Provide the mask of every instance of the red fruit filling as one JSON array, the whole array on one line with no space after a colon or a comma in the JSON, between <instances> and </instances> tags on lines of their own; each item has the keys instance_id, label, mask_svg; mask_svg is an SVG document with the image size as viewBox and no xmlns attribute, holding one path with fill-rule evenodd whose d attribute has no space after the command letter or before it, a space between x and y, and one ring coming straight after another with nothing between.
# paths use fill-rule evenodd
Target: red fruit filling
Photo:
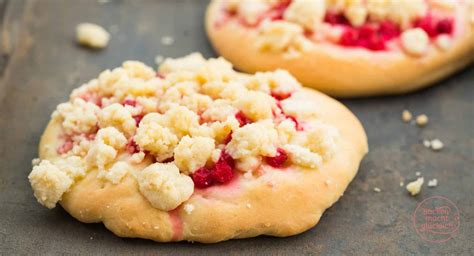
<instances>
[{"instance_id":1,"label":"red fruit filling","mask_svg":"<svg viewBox=\"0 0 474 256\"><path fill-rule=\"evenodd\" d=\"M211 175L212 180L216 183L220 183L221 184L226 183L232 179L233 177L233 172L231 166L226 163L227 162L222 161L218 161L215 165L214 169Z\"/></svg>"},{"instance_id":2,"label":"red fruit filling","mask_svg":"<svg viewBox=\"0 0 474 256\"><path fill-rule=\"evenodd\" d=\"M252 122L242 111L240 111L235 114L236 119L239 121L240 125L240 127L241 127Z\"/></svg>"},{"instance_id":3,"label":"red fruit filling","mask_svg":"<svg viewBox=\"0 0 474 256\"><path fill-rule=\"evenodd\" d=\"M445 18L437 20L434 19L432 15L428 15L424 17L419 19L414 22L414 27L417 27L422 29L432 38L436 37L441 34L450 34L453 32L454 24L454 20L451 18Z\"/></svg>"},{"instance_id":4,"label":"red fruit filling","mask_svg":"<svg viewBox=\"0 0 474 256\"><path fill-rule=\"evenodd\" d=\"M269 165L276 168L280 168L283 167L286 162L288 158L288 155L284 149L280 148L277 149L277 154L273 157L266 157L265 160Z\"/></svg>"},{"instance_id":5,"label":"red fruit filling","mask_svg":"<svg viewBox=\"0 0 474 256\"><path fill-rule=\"evenodd\" d=\"M192 174L191 177L194 183L195 187L200 188L206 188L212 185L213 183L213 181L211 177L211 170L205 167L201 167Z\"/></svg>"},{"instance_id":6,"label":"red fruit filling","mask_svg":"<svg viewBox=\"0 0 474 256\"><path fill-rule=\"evenodd\" d=\"M344 46L353 47L361 47L369 49L374 51L378 51L385 50L387 41L389 41L399 36L401 32L399 27L395 23L388 21L384 21L378 25L367 23L362 26L357 28L351 27L347 27L342 34L339 43Z\"/></svg>"},{"instance_id":7,"label":"red fruit filling","mask_svg":"<svg viewBox=\"0 0 474 256\"><path fill-rule=\"evenodd\" d=\"M136 124L138 127L140 123L144 116L142 115L135 115L137 116L133 116L133 118L136 122Z\"/></svg>"},{"instance_id":8,"label":"red fruit filling","mask_svg":"<svg viewBox=\"0 0 474 256\"><path fill-rule=\"evenodd\" d=\"M453 27L454 23L453 19L446 18L439 21L438 22L436 26L436 31L440 34L451 34L453 31Z\"/></svg>"},{"instance_id":9,"label":"red fruit filling","mask_svg":"<svg viewBox=\"0 0 474 256\"><path fill-rule=\"evenodd\" d=\"M156 77L163 79L165 79L165 75L164 75L159 72L157 72L156 75Z\"/></svg>"},{"instance_id":10,"label":"red fruit filling","mask_svg":"<svg viewBox=\"0 0 474 256\"><path fill-rule=\"evenodd\" d=\"M214 166L209 168L207 167L202 167L195 171L191 176L194 183L197 188L206 188L213 185L218 184L224 184L229 182L234 176L233 169L235 165L234 159L223 150L219 159Z\"/></svg>"},{"instance_id":11,"label":"red fruit filling","mask_svg":"<svg viewBox=\"0 0 474 256\"><path fill-rule=\"evenodd\" d=\"M100 96L95 93L92 93L88 92L81 96L80 96L84 101L93 103L99 107L102 107L102 101Z\"/></svg>"},{"instance_id":12,"label":"red fruit filling","mask_svg":"<svg viewBox=\"0 0 474 256\"><path fill-rule=\"evenodd\" d=\"M57 152L60 154L64 154L68 152L72 149L74 145L72 140L68 139L66 141L57 148Z\"/></svg>"},{"instance_id":13,"label":"red fruit filling","mask_svg":"<svg viewBox=\"0 0 474 256\"><path fill-rule=\"evenodd\" d=\"M285 10L286 10L291 3L293 1L289 0L284 0L286 1L281 1L272 7L272 8L267 15L268 16L273 20L282 20L284 15Z\"/></svg>"},{"instance_id":14,"label":"red fruit filling","mask_svg":"<svg viewBox=\"0 0 474 256\"><path fill-rule=\"evenodd\" d=\"M299 122L294 116L286 115L285 115L287 119L289 119L295 123L295 127L297 131L302 131L304 130L300 123Z\"/></svg>"},{"instance_id":15,"label":"red fruit filling","mask_svg":"<svg viewBox=\"0 0 474 256\"><path fill-rule=\"evenodd\" d=\"M277 100L280 101L288 98L291 97L292 93L283 93L271 92L271 96Z\"/></svg>"},{"instance_id":16,"label":"red fruit filling","mask_svg":"<svg viewBox=\"0 0 474 256\"><path fill-rule=\"evenodd\" d=\"M325 15L324 20L326 23L330 23L332 25L348 25L349 23L349 22L345 16L341 13L334 11L328 10Z\"/></svg>"},{"instance_id":17,"label":"red fruit filling","mask_svg":"<svg viewBox=\"0 0 474 256\"><path fill-rule=\"evenodd\" d=\"M134 138L130 139L127 145L126 144L126 149L128 153L133 154L140 152L140 148L139 147L133 139Z\"/></svg>"},{"instance_id":18,"label":"red fruit filling","mask_svg":"<svg viewBox=\"0 0 474 256\"><path fill-rule=\"evenodd\" d=\"M127 99L123 101L122 105L126 106L127 105L134 107L137 105L137 101L132 99Z\"/></svg>"}]
</instances>

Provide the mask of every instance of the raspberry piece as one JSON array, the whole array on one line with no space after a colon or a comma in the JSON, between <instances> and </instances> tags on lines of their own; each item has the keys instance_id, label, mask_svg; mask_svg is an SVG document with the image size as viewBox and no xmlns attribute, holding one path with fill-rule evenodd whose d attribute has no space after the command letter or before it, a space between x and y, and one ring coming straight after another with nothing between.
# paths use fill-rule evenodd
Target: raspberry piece
<instances>
[{"instance_id":1,"label":"raspberry piece","mask_svg":"<svg viewBox=\"0 0 474 256\"><path fill-rule=\"evenodd\" d=\"M137 105L137 101L133 99L127 99L123 101L122 105L126 106L127 105L134 107Z\"/></svg>"},{"instance_id":2,"label":"raspberry piece","mask_svg":"<svg viewBox=\"0 0 474 256\"><path fill-rule=\"evenodd\" d=\"M333 25L348 25L349 23L346 17L341 13L333 11L327 11L325 15L324 21Z\"/></svg>"},{"instance_id":3,"label":"raspberry piece","mask_svg":"<svg viewBox=\"0 0 474 256\"><path fill-rule=\"evenodd\" d=\"M433 21L433 20L432 16L428 15L415 21L414 26L422 29L431 37L434 37L438 34L436 28L435 24Z\"/></svg>"},{"instance_id":4,"label":"raspberry piece","mask_svg":"<svg viewBox=\"0 0 474 256\"><path fill-rule=\"evenodd\" d=\"M355 29L351 28L347 28L343 33L341 36L339 43L342 45L347 46L357 46L358 44L358 31Z\"/></svg>"},{"instance_id":5,"label":"raspberry piece","mask_svg":"<svg viewBox=\"0 0 474 256\"><path fill-rule=\"evenodd\" d=\"M238 121L239 121L240 125L240 127L241 127L249 123L251 123L251 121L242 111L238 111L240 112L237 112L235 116Z\"/></svg>"},{"instance_id":6,"label":"raspberry piece","mask_svg":"<svg viewBox=\"0 0 474 256\"><path fill-rule=\"evenodd\" d=\"M390 21L382 21L379 28L379 32L382 38L388 41L399 36L401 32L399 26L394 23Z\"/></svg>"},{"instance_id":7,"label":"raspberry piece","mask_svg":"<svg viewBox=\"0 0 474 256\"><path fill-rule=\"evenodd\" d=\"M221 183L221 184L229 182L233 177L234 175L231 167L227 162L219 160L213 169L213 172L211 172L211 176L212 180L216 183Z\"/></svg>"},{"instance_id":8,"label":"raspberry piece","mask_svg":"<svg viewBox=\"0 0 474 256\"><path fill-rule=\"evenodd\" d=\"M100 96L95 93L92 93L88 92L81 96L80 96L84 101L93 103L94 104L98 106L98 107L102 107L102 101Z\"/></svg>"},{"instance_id":9,"label":"raspberry piece","mask_svg":"<svg viewBox=\"0 0 474 256\"><path fill-rule=\"evenodd\" d=\"M73 146L73 141L69 139L67 139L64 143L57 148L57 152L60 154L64 154L68 152L72 149L74 145Z\"/></svg>"},{"instance_id":10,"label":"raspberry piece","mask_svg":"<svg viewBox=\"0 0 474 256\"><path fill-rule=\"evenodd\" d=\"M451 34L453 30L453 20L449 18L445 18L438 21L436 25L436 30L438 34Z\"/></svg>"},{"instance_id":11,"label":"raspberry piece","mask_svg":"<svg viewBox=\"0 0 474 256\"><path fill-rule=\"evenodd\" d=\"M235 166L235 161L226 151L222 151L219 159L218 162L221 161L226 163L232 168L236 167Z\"/></svg>"},{"instance_id":12,"label":"raspberry piece","mask_svg":"<svg viewBox=\"0 0 474 256\"><path fill-rule=\"evenodd\" d=\"M136 125L139 126L140 123L144 116L142 115L138 115L131 117L136 121Z\"/></svg>"},{"instance_id":13,"label":"raspberry piece","mask_svg":"<svg viewBox=\"0 0 474 256\"><path fill-rule=\"evenodd\" d=\"M373 34L367 41L367 48L371 50L378 51L385 50L386 48L384 39L380 36L376 34Z\"/></svg>"},{"instance_id":14,"label":"raspberry piece","mask_svg":"<svg viewBox=\"0 0 474 256\"><path fill-rule=\"evenodd\" d=\"M165 79L165 75L164 75L159 72L157 72L156 75L156 77L163 79Z\"/></svg>"},{"instance_id":15,"label":"raspberry piece","mask_svg":"<svg viewBox=\"0 0 474 256\"><path fill-rule=\"evenodd\" d=\"M286 1L281 1L275 5L273 7L269 12L268 15L271 20L282 20L285 11L291 3L291 0L284 0Z\"/></svg>"},{"instance_id":16,"label":"raspberry piece","mask_svg":"<svg viewBox=\"0 0 474 256\"><path fill-rule=\"evenodd\" d=\"M205 167L201 167L192 174L191 177L194 183L197 188L206 188L212 185L213 184L211 174L211 170Z\"/></svg>"},{"instance_id":17,"label":"raspberry piece","mask_svg":"<svg viewBox=\"0 0 474 256\"><path fill-rule=\"evenodd\" d=\"M126 149L128 153L132 154L140 152L140 148L139 147L133 139L134 138L130 139L127 145L126 144Z\"/></svg>"},{"instance_id":18,"label":"raspberry piece","mask_svg":"<svg viewBox=\"0 0 474 256\"><path fill-rule=\"evenodd\" d=\"M368 39L374 36L374 33L375 35L377 31L375 27L376 26L374 26L370 24L365 24L359 28L358 31L358 38L361 39Z\"/></svg>"},{"instance_id":19,"label":"raspberry piece","mask_svg":"<svg viewBox=\"0 0 474 256\"><path fill-rule=\"evenodd\" d=\"M268 164L273 167L278 168L279 168L283 167L288 158L288 154L286 153L284 149L280 148L277 149L277 154L273 157L266 157L265 159L267 163Z\"/></svg>"},{"instance_id":20,"label":"raspberry piece","mask_svg":"<svg viewBox=\"0 0 474 256\"><path fill-rule=\"evenodd\" d=\"M288 98L291 97L292 93L281 93L271 92L271 96L277 100L280 101Z\"/></svg>"},{"instance_id":21,"label":"raspberry piece","mask_svg":"<svg viewBox=\"0 0 474 256\"><path fill-rule=\"evenodd\" d=\"M303 131L303 128L298 121L294 116L286 115L286 118L289 119L295 123L296 130L299 131Z\"/></svg>"}]
</instances>

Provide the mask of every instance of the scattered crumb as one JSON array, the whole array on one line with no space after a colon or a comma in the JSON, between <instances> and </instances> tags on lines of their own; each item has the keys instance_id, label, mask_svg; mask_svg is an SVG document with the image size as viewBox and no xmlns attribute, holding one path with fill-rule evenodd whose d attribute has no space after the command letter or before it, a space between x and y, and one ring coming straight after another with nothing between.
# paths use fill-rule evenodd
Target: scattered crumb
<instances>
[{"instance_id":1,"label":"scattered crumb","mask_svg":"<svg viewBox=\"0 0 474 256\"><path fill-rule=\"evenodd\" d=\"M96 24L90 23L82 23L76 26L76 38L79 44L92 48L98 49L105 48L108 44L110 38L110 34L102 27Z\"/></svg>"},{"instance_id":2,"label":"scattered crumb","mask_svg":"<svg viewBox=\"0 0 474 256\"><path fill-rule=\"evenodd\" d=\"M158 56L155 56L155 62L158 66L159 65L164 61L164 56L160 55L156 55Z\"/></svg>"},{"instance_id":3,"label":"scattered crumb","mask_svg":"<svg viewBox=\"0 0 474 256\"><path fill-rule=\"evenodd\" d=\"M431 148L431 141L427 140L423 140L423 145L427 148Z\"/></svg>"},{"instance_id":4,"label":"scattered crumb","mask_svg":"<svg viewBox=\"0 0 474 256\"><path fill-rule=\"evenodd\" d=\"M32 166L33 166L40 165L38 164L42 161L41 160L40 158L35 158L33 159L32 160Z\"/></svg>"},{"instance_id":5,"label":"scattered crumb","mask_svg":"<svg viewBox=\"0 0 474 256\"><path fill-rule=\"evenodd\" d=\"M441 150L444 146L444 145L439 139L435 139L431 141L431 146L432 150L437 151Z\"/></svg>"},{"instance_id":6,"label":"scattered crumb","mask_svg":"<svg viewBox=\"0 0 474 256\"><path fill-rule=\"evenodd\" d=\"M400 183L400 187L403 187L404 186L404 182L402 180Z\"/></svg>"},{"instance_id":7,"label":"scattered crumb","mask_svg":"<svg viewBox=\"0 0 474 256\"><path fill-rule=\"evenodd\" d=\"M195 208L193 204L185 204L184 206L184 210L187 214L191 214L194 209Z\"/></svg>"},{"instance_id":8,"label":"scattered crumb","mask_svg":"<svg viewBox=\"0 0 474 256\"><path fill-rule=\"evenodd\" d=\"M174 42L174 38L170 36L163 36L161 39L161 43L164 45L172 45Z\"/></svg>"},{"instance_id":9,"label":"scattered crumb","mask_svg":"<svg viewBox=\"0 0 474 256\"><path fill-rule=\"evenodd\" d=\"M377 193L381 192L381 189L377 187L376 187L372 190L375 190L373 191Z\"/></svg>"},{"instance_id":10,"label":"scattered crumb","mask_svg":"<svg viewBox=\"0 0 474 256\"><path fill-rule=\"evenodd\" d=\"M93 237L91 235L90 240L93 240Z\"/></svg>"},{"instance_id":11,"label":"scattered crumb","mask_svg":"<svg viewBox=\"0 0 474 256\"><path fill-rule=\"evenodd\" d=\"M421 188L424 182L424 178L423 177L419 177L416 181L413 181L407 184L406 188L410 193L413 196L418 195L421 190Z\"/></svg>"},{"instance_id":12,"label":"scattered crumb","mask_svg":"<svg viewBox=\"0 0 474 256\"><path fill-rule=\"evenodd\" d=\"M416 172L415 174L416 176L420 176L422 174L420 172Z\"/></svg>"},{"instance_id":13,"label":"scattered crumb","mask_svg":"<svg viewBox=\"0 0 474 256\"><path fill-rule=\"evenodd\" d=\"M428 183L428 187L436 187L438 184L438 180L436 179L431 179L433 180L429 180Z\"/></svg>"},{"instance_id":14,"label":"scattered crumb","mask_svg":"<svg viewBox=\"0 0 474 256\"><path fill-rule=\"evenodd\" d=\"M247 208L251 208L253 206L249 203L247 203L246 206Z\"/></svg>"},{"instance_id":15,"label":"scattered crumb","mask_svg":"<svg viewBox=\"0 0 474 256\"><path fill-rule=\"evenodd\" d=\"M427 116L428 115L423 114L422 115L418 115L416 118L416 124L421 127L425 126L428 122L429 120Z\"/></svg>"},{"instance_id":16,"label":"scattered crumb","mask_svg":"<svg viewBox=\"0 0 474 256\"><path fill-rule=\"evenodd\" d=\"M402 119L404 122L408 122L412 119L412 115L410 111L406 110L403 110L402 115Z\"/></svg>"}]
</instances>

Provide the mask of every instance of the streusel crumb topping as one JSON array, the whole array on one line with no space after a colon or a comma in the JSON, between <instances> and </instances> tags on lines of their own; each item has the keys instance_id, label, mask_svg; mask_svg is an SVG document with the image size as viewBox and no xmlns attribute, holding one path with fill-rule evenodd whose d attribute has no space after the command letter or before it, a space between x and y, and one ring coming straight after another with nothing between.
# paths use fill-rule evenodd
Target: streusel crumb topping
<instances>
[{"instance_id":1,"label":"streusel crumb topping","mask_svg":"<svg viewBox=\"0 0 474 256\"><path fill-rule=\"evenodd\" d=\"M77 181L93 170L97 170L97 179L119 185L127 176L138 180L140 193L156 208L167 211L175 208L188 199L194 190L227 183L240 175L258 170L265 171L274 171L294 165L309 171L316 170L335 153L339 133L335 128L318 120L319 105L304 96L300 85L288 72L280 70L247 75L234 71L230 63L221 58L207 60L197 53L178 59L166 59L156 72L145 64L134 61L126 61L122 67L102 72L97 79L92 80L73 91L69 102L60 104L53 115L53 121L62 128L58 138L57 158L43 160L35 166L29 177L38 201L51 209L70 188Z\"/></svg>"},{"instance_id":2,"label":"streusel crumb topping","mask_svg":"<svg viewBox=\"0 0 474 256\"><path fill-rule=\"evenodd\" d=\"M216 22L217 29L223 24L232 21L251 29L255 29L259 36L256 45L263 52L283 53L286 58L296 58L313 47L315 43L331 43L350 48L363 48L372 51L402 50L412 56L420 56L424 54L431 44L438 46L438 50L448 50L450 39L457 29L458 24L464 23L457 20L457 15L462 8L470 8L463 3L451 0L251 0L247 1L221 1L221 12ZM413 42L420 40L420 46ZM438 36L443 39L437 40Z\"/></svg>"}]
</instances>

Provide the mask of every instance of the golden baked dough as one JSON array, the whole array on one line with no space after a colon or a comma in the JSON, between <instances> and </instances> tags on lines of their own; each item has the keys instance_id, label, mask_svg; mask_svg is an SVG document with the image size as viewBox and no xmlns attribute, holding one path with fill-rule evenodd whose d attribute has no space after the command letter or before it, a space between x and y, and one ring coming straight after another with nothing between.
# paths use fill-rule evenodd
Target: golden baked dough
<instances>
[{"instance_id":1,"label":"golden baked dough","mask_svg":"<svg viewBox=\"0 0 474 256\"><path fill-rule=\"evenodd\" d=\"M288 57L288 53L273 51L262 51L258 46L261 37L257 28L244 26L241 22L231 19L222 21L223 2L219 0L213 0L207 10L205 25L208 36L216 51L231 62L240 70L251 73L272 70L279 68L286 69L300 81L303 85L314 88L330 95L338 97L351 97L407 93L431 85L435 82L448 76L474 61L474 12L470 11L466 1L460 1L456 8L456 15L457 29L446 49L441 50L432 42L425 53L421 56L413 56L404 52L399 46L395 45L392 50L374 52L361 48L348 48L332 43L324 41L316 43L308 42L311 46L297 55Z\"/></svg>"},{"instance_id":2,"label":"golden baked dough","mask_svg":"<svg viewBox=\"0 0 474 256\"><path fill-rule=\"evenodd\" d=\"M287 236L298 234L316 225L324 211L337 201L357 172L361 160L368 150L367 139L363 128L355 116L340 103L316 91L309 89L297 89L290 98L296 97L301 102L310 101L318 106L317 120L338 129L339 135L333 155L316 168L307 168L294 164L278 169L262 163L259 168L250 173L243 171L235 171L235 178L227 184L211 186L204 189L195 189L192 195L175 209L166 211L155 208L141 191L137 178L144 169L154 162L153 156L147 153L143 160L131 165L130 171L117 180L100 179L100 167L88 167L83 175L73 175L74 184L61 196L59 204L75 218L86 223L102 223L118 236L143 238L163 242L184 240L211 243L230 239L252 237L260 235ZM42 162L49 161L59 167L56 159L63 159L75 154L83 158L97 161L98 156L90 157L91 148L87 154L74 148L67 153L60 154L56 149L64 147L64 120L57 118L58 114L54 114L41 139L39 150ZM119 148L120 140L115 128L101 128L93 141L100 141L112 147ZM119 161L130 159L130 154L122 148L111 163L105 165L105 171L110 172L109 167ZM38 187L34 187L39 201L44 203L47 198L42 198ZM140 72L134 72L134 76L139 76ZM160 71L166 71L166 67L162 67ZM71 170L66 173L71 176ZM30 179L34 185L35 180Z\"/></svg>"}]
</instances>

